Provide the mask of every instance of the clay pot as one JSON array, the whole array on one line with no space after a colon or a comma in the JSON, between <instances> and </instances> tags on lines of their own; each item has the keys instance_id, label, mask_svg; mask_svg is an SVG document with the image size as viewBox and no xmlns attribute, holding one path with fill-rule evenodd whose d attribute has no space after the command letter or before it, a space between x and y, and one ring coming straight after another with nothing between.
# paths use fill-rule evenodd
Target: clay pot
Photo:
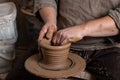
<instances>
[{"instance_id":1,"label":"clay pot","mask_svg":"<svg viewBox=\"0 0 120 80\"><path fill-rule=\"evenodd\" d=\"M39 44L41 48L41 52L43 56L39 63L40 66L46 69L53 70L62 70L68 68L71 64L70 58L69 60L68 58L70 46L72 44L69 43L62 46L51 46L51 44L50 40L44 39L42 40L41 40Z\"/></svg>"}]
</instances>

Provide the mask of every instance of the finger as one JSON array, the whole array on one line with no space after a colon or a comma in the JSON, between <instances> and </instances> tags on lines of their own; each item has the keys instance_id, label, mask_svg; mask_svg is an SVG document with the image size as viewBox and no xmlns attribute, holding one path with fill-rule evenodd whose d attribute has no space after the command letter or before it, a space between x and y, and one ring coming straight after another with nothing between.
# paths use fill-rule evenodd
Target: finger
<instances>
[{"instance_id":1,"label":"finger","mask_svg":"<svg viewBox=\"0 0 120 80\"><path fill-rule=\"evenodd\" d=\"M63 42L62 41L61 45L64 45L70 42L68 40L66 37Z\"/></svg>"},{"instance_id":2,"label":"finger","mask_svg":"<svg viewBox=\"0 0 120 80\"><path fill-rule=\"evenodd\" d=\"M55 45L57 44L57 35L56 33L52 40L52 44Z\"/></svg>"},{"instance_id":3,"label":"finger","mask_svg":"<svg viewBox=\"0 0 120 80\"><path fill-rule=\"evenodd\" d=\"M38 40L42 40L45 35L47 31L47 29L43 27L40 32L39 35Z\"/></svg>"},{"instance_id":4,"label":"finger","mask_svg":"<svg viewBox=\"0 0 120 80\"><path fill-rule=\"evenodd\" d=\"M64 45L64 40L65 42L66 38L65 36L61 38L60 45Z\"/></svg>"},{"instance_id":5,"label":"finger","mask_svg":"<svg viewBox=\"0 0 120 80\"><path fill-rule=\"evenodd\" d=\"M64 34L65 33L61 32L58 37L57 40L57 44L60 45L61 45L63 41L67 38Z\"/></svg>"},{"instance_id":6,"label":"finger","mask_svg":"<svg viewBox=\"0 0 120 80\"><path fill-rule=\"evenodd\" d=\"M52 39L53 35L55 31L54 29L50 28L49 28L46 34L46 38L48 39Z\"/></svg>"},{"instance_id":7,"label":"finger","mask_svg":"<svg viewBox=\"0 0 120 80\"><path fill-rule=\"evenodd\" d=\"M59 39L58 37L56 43L59 47L61 45L61 41L63 37L59 36Z\"/></svg>"},{"instance_id":8,"label":"finger","mask_svg":"<svg viewBox=\"0 0 120 80\"><path fill-rule=\"evenodd\" d=\"M60 45L60 43L62 36L61 32L59 32L61 31L57 32L56 44L56 45Z\"/></svg>"}]
</instances>

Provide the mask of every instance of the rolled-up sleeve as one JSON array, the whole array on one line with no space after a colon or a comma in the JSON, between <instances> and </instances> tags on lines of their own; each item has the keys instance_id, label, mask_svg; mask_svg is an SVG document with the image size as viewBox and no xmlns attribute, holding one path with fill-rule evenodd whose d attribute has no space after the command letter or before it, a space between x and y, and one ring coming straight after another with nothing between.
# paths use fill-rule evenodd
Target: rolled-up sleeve
<instances>
[{"instance_id":1,"label":"rolled-up sleeve","mask_svg":"<svg viewBox=\"0 0 120 80\"><path fill-rule=\"evenodd\" d=\"M40 9L44 7L52 7L56 9L57 9L57 5L55 0L34 0L34 13L35 13Z\"/></svg>"},{"instance_id":2,"label":"rolled-up sleeve","mask_svg":"<svg viewBox=\"0 0 120 80\"><path fill-rule=\"evenodd\" d=\"M119 7L113 10L110 10L108 15L114 20L118 29L120 30L120 4Z\"/></svg>"}]
</instances>

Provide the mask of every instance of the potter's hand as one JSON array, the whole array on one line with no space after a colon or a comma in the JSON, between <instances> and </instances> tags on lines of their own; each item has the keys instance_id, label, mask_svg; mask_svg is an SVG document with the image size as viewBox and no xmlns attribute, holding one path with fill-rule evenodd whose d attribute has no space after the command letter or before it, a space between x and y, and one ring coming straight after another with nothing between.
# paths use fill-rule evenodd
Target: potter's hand
<instances>
[{"instance_id":1,"label":"potter's hand","mask_svg":"<svg viewBox=\"0 0 120 80\"><path fill-rule=\"evenodd\" d=\"M39 34L39 36L38 41L43 39L44 37L48 39L52 39L53 34L57 29L57 28L56 24L51 22L47 22L42 28Z\"/></svg>"},{"instance_id":2,"label":"potter's hand","mask_svg":"<svg viewBox=\"0 0 120 80\"><path fill-rule=\"evenodd\" d=\"M54 45L63 45L70 42L75 42L81 40L83 38L83 34L82 29L80 26L75 26L71 27L61 30L58 31L53 38L53 39L52 41Z\"/></svg>"}]
</instances>

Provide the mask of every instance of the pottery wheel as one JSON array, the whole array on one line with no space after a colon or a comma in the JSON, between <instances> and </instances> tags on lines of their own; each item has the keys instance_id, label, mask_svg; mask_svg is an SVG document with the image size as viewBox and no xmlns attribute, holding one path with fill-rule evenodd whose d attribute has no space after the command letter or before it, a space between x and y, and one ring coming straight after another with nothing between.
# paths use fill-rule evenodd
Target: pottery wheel
<instances>
[{"instance_id":1,"label":"pottery wheel","mask_svg":"<svg viewBox=\"0 0 120 80\"><path fill-rule=\"evenodd\" d=\"M56 71L43 68L39 65L40 55L41 54L36 54L28 58L25 62L25 68L31 73L37 76L45 78L66 78L74 75L85 70L86 64L84 59L77 55L73 53L70 53L68 58L72 60L74 64L70 67L68 69L60 70Z\"/></svg>"}]
</instances>

